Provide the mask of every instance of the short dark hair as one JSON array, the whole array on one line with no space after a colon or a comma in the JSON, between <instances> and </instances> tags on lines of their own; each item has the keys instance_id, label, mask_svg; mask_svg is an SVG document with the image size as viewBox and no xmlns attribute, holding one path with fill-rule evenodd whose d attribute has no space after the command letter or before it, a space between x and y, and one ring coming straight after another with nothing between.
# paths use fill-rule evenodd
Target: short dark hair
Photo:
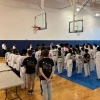
<instances>
[{"instance_id":1,"label":"short dark hair","mask_svg":"<svg viewBox=\"0 0 100 100\"><path fill-rule=\"evenodd\" d=\"M49 53L50 52L46 49L44 50L43 51L43 55L44 57L48 57Z\"/></svg>"},{"instance_id":2,"label":"short dark hair","mask_svg":"<svg viewBox=\"0 0 100 100\"><path fill-rule=\"evenodd\" d=\"M50 50L50 47L49 46L45 49Z\"/></svg>"},{"instance_id":3,"label":"short dark hair","mask_svg":"<svg viewBox=\"0 0 100 100\"><path fill-rule=\"evenodd\" d=\"M24 55L27 53L27 49L23 49L21 53L21 55L25 54Z\"/></svg>"},{"instance_id":4,"label":"short dark hair","mask_svg":"<svg viewBox=\"0 0 100 100\"><path fill-rule=\"evenodd\" d=\"M98 48L97 46L97 51L100 51L100 45Z\"/></svg>"},{"instance_id":5,"label":"short dark hair","mask_svg":"<svg viewBox=\"0 0 100 100\"><path fill-rule=\"evenodd\" d=\"M42 50L41 53L41 57L45 56L44 55L43 52L45 50Z\"/></svg>"},{"instance_id":6,"label":"short dark hair","mask_svg":"<svg viewBox=\"0 0 100 100\"><path fill-rule=\"evenodd\" d=\"M85 53L88 53L89 50L87 49L85 49Z\"/></svg>"},{"instance_id":7,"label":"short dark hair","mask_svg":"<svg viewBox=\"0 0 100 100\"><path fill-rule=\"evenodd\" d=\"M32 54L32 50L28 50L28 55L31 56Z\"/></svg>"}]
</instances>

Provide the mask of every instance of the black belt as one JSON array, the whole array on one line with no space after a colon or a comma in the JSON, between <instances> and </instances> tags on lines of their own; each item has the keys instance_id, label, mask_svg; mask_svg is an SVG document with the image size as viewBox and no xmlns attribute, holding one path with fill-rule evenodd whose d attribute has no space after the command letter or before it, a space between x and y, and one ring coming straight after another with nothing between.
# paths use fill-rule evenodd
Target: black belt
<instances>
[{"instance_id":1,"label":"black belt","mask_svg":"<svg viewBox=\"0 0 100 100\"><path fill-rule=\"evenodd\" d=\"M57 58L61 58L63 57L59 57Z\"/></svg>"}]
</instances>

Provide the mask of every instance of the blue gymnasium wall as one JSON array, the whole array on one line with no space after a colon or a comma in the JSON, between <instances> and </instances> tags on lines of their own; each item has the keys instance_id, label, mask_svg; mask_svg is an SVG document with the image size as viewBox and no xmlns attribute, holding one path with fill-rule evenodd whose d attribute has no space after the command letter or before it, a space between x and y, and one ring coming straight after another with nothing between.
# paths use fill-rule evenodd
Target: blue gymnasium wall
<instances>
[{"instance_id":1,"label":"blue gymnasium wall","mask_svg":"<svg viewBox=\"0 0 100 100\"><path fill-rule=\"evenodd\" d=\"M97 43L95 44L100 45L100 40L0 40L0 45L2 45L2 42L5 42L7 46L7 48L12 48L12 47L15 43L17 48L21 53L21 51L23 48L27 48L28 45L31 44L33 45L33 48L36 48L37 44L38 44L42 45L43 43L47 45L48 46L51 44L49 43L53 43L55 45L61 43L68 43L68 44L73 46L73 47L77 44L81 45L87 43L91 43L89 44ZM0 48L0 52L2 52L1 46Z\"/></svg>"}]
</instances>

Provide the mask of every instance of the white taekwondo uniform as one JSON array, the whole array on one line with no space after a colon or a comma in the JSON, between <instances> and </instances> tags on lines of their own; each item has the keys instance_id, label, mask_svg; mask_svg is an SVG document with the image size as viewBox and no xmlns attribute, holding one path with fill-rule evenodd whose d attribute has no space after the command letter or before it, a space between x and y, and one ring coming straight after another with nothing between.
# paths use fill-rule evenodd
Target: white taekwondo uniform
<instances>
[{"instance_id":1,"label":"white taekwondo uniform","mask_svg":"<svg viewBox=\"0 0 100 100\"><path fill-rule=\"evenodd\" d=\"M94 71L95 69L95 53L94 49L90 49L89 51L90 57L90 71Z\"/></svg>"},{"instance_id":2,"label":"white taekwondo uniform","mask_svg":"<svg viewBox=\"0 0 100 100\"><path fill-rule=\"evenodd\" d=\"M98 79L100 79L100 51L97 51L96 54L96 60L95 58L96 64L96 70Z\"/></svg>"},{"instance_id":3,"label":"white taekwondo uniform","mask_svg":"<svg viewBox=\"0 0 100 100\"><path fill-rule=\"evenodd\" d=\"M64 60L63 61L64 57L63 52L61 52L61 56L58 56L58 53L57 56L57 61L58 73L62 73L62 71Z\"/></svg>"},{"instance_id":4,"label":"white taekwondo uniform","mask_svg":"<svg viewBox=\"0 0 100 100\"><path fill-rule=\"evenodd\" d=\"M41 54L41 50L38 50L35 54L35 58L38 60L40 58Z\"/></svg>"},{"instance_id":5,"label":"white taekwondo uniform","mask_svg":"<svg viewBox=\"0 0 100 100\"><path fill-rule=\"evenodd\" d=\"M57 49L53 49L52 52L54 64L54 71L55 71L57 60L57 56L58 50Z\"/></svg>"},{"instance_id":6,"label":"white taekwondo uniform","mask_svg":"<svg viewBox=\"0 0 100 100\"><path fill-rule=\"evenodd\" d=\"M82 73L82 56L80 54L76 54L76 61L77 73Z\"/></svg>"},{"instance_id":7,"label":"white taekwondo uniform","mask_svg":"<svg viewBox=\"0 0 100 100\"><path fill-rule=\"evenodd\" d=\"M28 87L28 85L26 79L26 72L25 74L26 68L25 69L22 65L24 59L28 57L26 56L19 56L17 60L17 66L16 70L19 71L20 71L20 76L21 78L24 82L25 83L21 85L21 88L24 89Z\"/></svg>"},{"instance_id":8,"label":"white taekwondo uniform","mask_svg":"<svg viewBox=\"0 0 100 100\"><path fill-rule=\"evenodd\" d=\"M68 53L65 58L66 68L67 72L67 76L69 77L73 76L72 75L73 62L71 55L71 53Z\"/></svg>"}]
</instances>

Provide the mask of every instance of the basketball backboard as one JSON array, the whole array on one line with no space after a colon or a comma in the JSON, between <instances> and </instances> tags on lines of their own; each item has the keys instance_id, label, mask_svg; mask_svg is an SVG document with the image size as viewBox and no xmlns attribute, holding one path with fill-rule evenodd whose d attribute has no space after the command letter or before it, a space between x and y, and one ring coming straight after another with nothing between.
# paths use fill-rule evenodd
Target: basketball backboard
<instances>
[{"instance_id":1,"label":"basketball backboard","mask_svg":"<svg viewBox=\"0 0 100 100\"><path fill-rule=\"evenodd\" d=\"M47 22L46 18L47 20L46 15L47 17L46 13L42 13L42 14L35 16L34 22L34 26L37 26L41 28L40 30L48 29L47 28Z\"/></svg>"},{"instance_id":2,"label":"basketball backboard","mask_svg":"<svg viewBox=\"0 0 100 100\"><path fill-rule=\"evenodd\" d=\"M73 26L73 21L69 22L69 33L74 33L83 32L83 20L76 20L75 19L74 24Z\"/></svg>"}]
</instances>

